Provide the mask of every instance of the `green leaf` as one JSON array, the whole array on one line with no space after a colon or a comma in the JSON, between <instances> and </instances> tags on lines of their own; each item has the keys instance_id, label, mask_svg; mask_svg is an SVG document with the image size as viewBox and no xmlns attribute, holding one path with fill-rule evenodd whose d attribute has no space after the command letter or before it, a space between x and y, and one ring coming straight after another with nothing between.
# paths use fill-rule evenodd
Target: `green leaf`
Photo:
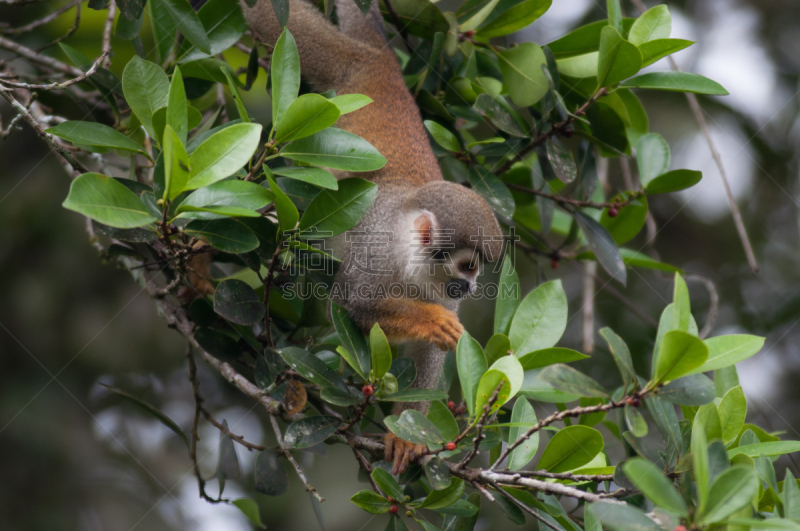
<instances>
[{"instance_id":1,"label":"green leaf","mask_svg":"<svg viewBox=\"0 0 800 531\"><path fill-rule=\"evenodd\" d=\"M85 173L72 181L68 195L62 204L64 208L77 212L110 227L121 228L131 228L140 227L158 220L146 207L136 194L115 179L96 173Z\"/></svg>"},{"instance_id":2,"label":"green leaf","mask_svg":"<svg viewBox=\"0 0 800 531\"><path fill-rule=\"evenodd\" d=\"M100 123L80 121L65 121L45 131L71 143L104 148L117 149L122 151L141 154L151 158L144 147L115 129Z\"/></svg>"},{"instance_id":3,"label":"green leaf","mask_svg":"<svg viewBox=\"0 0 800 531\"><path fill-rule=\"evenodd\" d=\"M225 66L226 67L220 67L220 70L225 77L232 97L236 106L239 117L243 123L249 123L250 120L239 91L236 85L241 83L235 73L231 72L229 67Z\"/></svg>"},{"instance_id":4,"label":"green leaf","mask_svg":"<svg viewBox=\"0 0 800 531\"><path fill-rule=\"evenodd\" d=\"M608 25L613 28L619 33L623 33L624 30L622 22L622 11L620 3L620 0L606 0L606 8L608 21Z\"/></svg>"},{"instance_id":5,"label":"green leaf","mask_svg":"<svg viewBox=\"0 0 800 531\"><path fill-rule=\"evenodd\" d=\"M182 76L179 67L176 65L171 81L168 96L168 103L166 113L166 124L171 126L175 132L181 143L185 145L189 128L188 122L187 99Z\"/></svg>"},{"instance_id":6,"label":"green leaf","mask_svg":"<svg viewBox=\"0 0 800 531\"><path fill-rule=\"evenodd\" d=\"M279 223L279 230L282 235L285 235L287 231L291 231L297 226L300 215L297 208L288 196L277 185L273 177L268 174L267 181L274 196L274 201Z\"/></svg>"},{"instance_id":7,"label":"green leaf","mask_svg":"<svg viewBox=\"0 0 800 531\"><path fill-rule=\"evenodd\" d=\"M604 209L601 216L600 223L611 235L617 244L621 245L633 239L641 230L645 224L648 211L647 199L643 197L632 201L618 212L614 218L609 215L609 209Z\"/></svg>"},{"instance_id":8,"label":"green leaf","mask_svg":"<svg viewBox=\"0 0 800 531\"><path fill-rule=\"evenodd\" d=\"M727 451L729 459L740 454L746 455L752 457L756 457L760 455L767 457L773 457L800 451L800 441L777 441L773 442L766 442L746 445L731 449Z\"/></svg>"},{"instance_id":9,"label":"green leaf","mask_svg":"<svg viewBox=\"0 0 800 531\"><path fill-rule=\"evenodd\" d=\"M233 174L249 161L259 143L262 128L261 124L239 123L225 128L215 133L208 138L196 149L191 153L190 160L191 172L185 189L190 190L204 187L221 180Z\"/></svg>"},{"instance_id":10,"label":"green leaf","mask_svg":"<svg viewBox=\"0 0 800 531\"><path fill-rule=\"evenodd\" d=\"M693 456L693 472L696 485L698 500L698 511L702 513L707 503L710 485L710 477L709 464L708 445L704 428L699 425L695 425L692 430L691 439L691 452Z\"/></svg>"},{"instance_id":11,"label":"green leaf","mask_svg":"<svg viewBox=\"0 0 800 531\"><path fill-rule=\"evenodd\" d=\"M300 84L300 67L299 56L295 40L288 28L284 28L276 43L272 54L271 67L272 97L272 116L273 126L279 126L287 109L298 96Z\"/></svg>"},{"instance_id":12,"label":"green leaf","mask_svg":"<svg viewBox=\"0 0 800 531\"><path fill-rule=\"evenodd\" d=\"M215 56L223 52L235 44L248 28L240 6L228 0L209 0L202 5L198 12L198 16L207 34L209 42L209 50L208 55ZM189 42L185 42L178 54L178 62L182 63L206 57L206 53L194 48Z\"/></svg>"},{"instance_id":13,"label":"green leaf","mask_svg":"<svg viewBox=\"0 0 800 531\"><path fill-rule=\"evenodd\" d=\"M235 219L228 219L214 220L196 220L189 223L183 231L190 236L205 240L215 248L221 251L234 254L246 253L255 249L260 245L257 237L246 225Z\"/></svg>"},{"instance_id":14,"label":"green leaf","mask_svg":"<svg viewBox=\"0 0 800 531\"><path fill-rule=\"evenodd\" d=\"M475 415L475 398L481 378L488 369L487 360L479 343L470 336L468 332L464 332L458 342L456 352L456 356L457 368L462 390L462 396L466 403L468 411L470 415Z\"/></svg>"},{"instance_id":15,"label":"green leaf","mask_svg":"<svg viewBox=\"0 0 800 531\"><path fill-rule=\"evenodd\" d=\"M437 390L418 388L410 388L386 395L380 397L382 401L399 402L424 402L432 400L437 400L446 399L448 396L446 392Z\"/></svg>"},{"instance_id":16,"label":"green leaf","mask_svg":"<svg viewBox=\"0 0 800 531\"><path fill-rule=\"evenodd\" d=\"M508 459L508 468L513 471L520 470L532 460L538 450L539 442L539 433L536 432L524 442L510 453ZM528 423L532 425L537 424L537 417L534 409L525 397L519 397L515 403L512 412L511 423ZM510 445L516 441L527 432L529 428L519 427L510 427L507 442Z\"/></svg>"},{"instance_id":17,"label":"green leaf","mask_svg":"<svg viewBox=\"0 0 800 531\"><path fill-rule=\"evenodd\" d=\"M577 176L577 167L571 152L561 144L549 138L546 143L546 149L548 160L558 179L566 184L573 182Z\"/></svg>"},{"instance_id":18,"label":"green leaf","mask_svg":"<svg viewBox=\"0 0 800 531\"><path fill-rule=\"evenodd\" d=\"M493 173L487 169L481 166L474 165L469 168L469 179L473 190L477 193L497 212L501 215L509 218L513 217L515 206L514 200L512 194L503 182Z\"/></svg>"},{"instance_id":19,"label":"green leaf","mask_svg":"<svg viewBox=\"0 0 800 531\"><path fill-rule=\"evenodd\" d=\"M637 379L630 352L627 345L622 338L615 333L611 328L605 327L598 332L607 342L613 358L619 370L626 388L632 383L635 383Z\"/></svg>"},{"instance_id":20,"label":"green leaf","mask_svg":"<svg viewBox=\"0 0 800 531\"><path fill-rule=\"evenodd\" d=\"M442 490L451 486L452 480L447 462L436 456L429 460L424 466L425 474L432 489L437 490ZM432 526L430 527L426 527L426 529L436 530L439 529Z\"/></svg>"},{"instance_id":21,"label":"green leaf","mask_svg":"<svg viewBox=\"0 0 800 531\"><path fill-rule=\"evenodd\" d=\"M163 0L151 0L146 3L146 7L150 16L151 28L153 33L154 47L156 54L156 60L159 64L166 60L175 43L176 31L176 27L164 5Z\"/></svg>"},{"instance_id":22,"label":"green leaf","mask_svg":"<svg viewBox=\"0 0 800 531\"><path fill-rule=\"evenodd\" d=\"M624 462L623 469L624 473L645 496L658 506L681 516L688 517L688 509L681 495L674 487L672 481L667 478L655 464L642 458L636 457Z\"/></svg>"},{"instance_id":23,"label":"green leaf","mask_svg":"<svg viewBox=\"0 0 800 531\"><path fill-rule=\"evenodd\" d=\"M565 364L555 364L547 367L540 373L540 378L548 382L558 389L567 393L579 396L590 397L599 397L610 398L608 392L599 384L590 377L585 375L579 371Z\"/></svg>"},{"instance_id":24,"label":"green leaf","mask_svg":"<svg viewBox=\"0 0 800 531\"><path fill-rule=\"evenodd\" d=\"M197 48L205 53L211 53L208 36L199 17L187 0L162 0L162 4L183 36Z\"/></svg>"},{"instance_id":25,"label":"green leaf","mask_svg":"<svg viewBox=\"0 0 800 531\"><path fill-rule=\"evenodd\" d=\"M598 88L612 86L636 74L642 68L642 54L636 46L622 38L618 30L609 26L602 29L598 60Z\"/></svg>"},{"instance_id":26,"label":"green leaf","mask_svg":"<svg viewBox=\"0 0 800 531\"><path fill-rule=\"evenodd\" d=\"M373 100L367 96L360 94L345 94L330 98L330 102L336 105L339 110L341 115L355 111L373 102Z\"/></svg>"},{"instance_id":27,"label":"green leaf","mask_svg":"<svg viewBox=\"0 0 800 531\"><path fill-rule=\"evenodd\" d=\"M696 413L693 422L693 429L702 429L706 435L708 440L721 439L722 435L721 420L716 406L713 402L700 407Z\"/></svg>"},{"instance_id":28,"label":"green leaf","mask_svg":"<svg viewBox=\"0 0 800 531\"><path fill-rule=\"evenodd\" d=\"M151 138L156 139L156 135L152 125L152 117L157 109L167 106L170 82L168 77L158 65L135 56L125 66L122 78L122 85L125 98L134 113Z\"/></svg>"},{"instance_id":29,"label":"green leaf","mask_svg":"<svg viewBox=\"0 0 800 531\"><path fill-rule=\"evenodd\" d=\"M729 95L728 91L724 89L721 85L709 79L697 74L673 71L657 72L643 74L633 78L623 83L624 86L636 88L661 90L679 92L687 92L700 94L717 95Z\"/></svg>"},{"instance_id":30,"label":"green leaf","mask_svg":"<svg viewBox=\"0 0 800 531\"><path fill-rule=\"evenodd\" d=\"M547 62L543 50L537 44L526 42L512 48L497 52L500 70L512 101L517 105L525 107L535 104L542 99L549 89L548 83L542 68Z\"/></svg>"},{"instance_id":31,"label":"green leaf","mask_svg":"<svg viewBox=\"0 0 800 531\"><path fill-rule=\"evenodd\" d=\"M260 493L270 496L279 496L283 494L288 490L289 482L288 475L278 459L274 451L269 450L260 453L256 459L255 466L255 490Z\"/></svg>"},{"instance_id":32,"label":"green leaf","mask_svg":"<svg viewBox=\"0 0 800 531\"><path fill-rule=\"evenodd\" d=\"M393 415L385 418L385 424L390 431L402 439L417 444L429 444L434 447L439 446L445 442L435 425L420 412L412 409L407 409L399 417Z\"/></svg>"},{"instance_id":33,"label":"green leaf","mask_svg":"<svg viewBox=\"0 0 800 531\"><path fill-rule=\"evenodd\" d=\"M431 491L419 507L434 510L449 506L461 498L464 491L464 481L459 478L453 478L450 486L444 489Z\"/></svg>"},{"instance_id":34,"label":"green leaf","mask_svg":"<svg viewBox=\"0 0 800 531\"><path fill-rule=\"evenodd\" d=\"M358 328L352 320L346 310L334 302L331 302L331 320L342 342L342 346L349 352L355 356L354 361L357 365L352 367L367 381L370 370L370 354L364 334Z\"/></svg>"},{"instance_id":35,"label":"green leaf","mask_svg":"<svg viewBox=\"0 0 800 531\"><path fill-rule=\"evenodd\" d=\"M190 173L190 158L183 144L171 125L166 125L164 130L163 141L164 188L163 198L169 201L173 200L181 194L187 185Z\"/></svg>"},{"instance_id":36,"label":"green leaf","mask_svg":"<svg viewBox=\"0 0 800 531\"><path fill-rule=\"evenodd\" d=\"M477 32L479 36L488 38L504 36L515 32L528 26L545 13L551 6L552 0L526 0L508 9L502 14L480 28Z\"/></svg>"},{"instance_id":37,"label":"green leaf","mask_svg":"<svg viewBox=\"0 0 800 531\"><path fill-rule=\"evenodd\" d=\"M735 465L720 474L714 481L710 488L706 510L697 518L703 525L719 522L730 516L740 509L750 504L758 492L760 482L754 470L744 465Z\"/></svg>"},{"instance_id":38,"label":"green leaf","mask_svg":"<svg viewBox=\"0 0 800 531\"><path fill-rule=\"evenodd\" d=\"M219 284L214 295L214 311L225 319L240 325L253 325L264 317L265 310L262 301L255 291L244 281L236 279L228 279Z\"/></svg>"},{"instance_id":39,"label":"green leaf","mask_svg":"<svg viewBox=\"0 0 800 531\"><path fill-rule=\"evenodd\" d=\"M637 438L645 437L648 432L648 426L642 414L633 406L626 404L624 407L624 412L625 422L630 434Z\"/></svg>"},{"instance_id":40,"label":"green leaf","mask_svg":"<svg viewBox=\"0 0 800 531\"><path fill-rule=\"evenodd\" d=\"M282 176L311 184L323 188L334 190L338 190L338 182L334 176L329 172L321 168L300 166L295 167L288 167L272 168L271 171L276 175Z\"/></svg>"},{"instance_id":41,"label":"green leaf","mask_svg":"<svg viewBox=\"0 0 800 531\"><path fill-rule=\"evenodd\" d=\"M689 188L700 182L702 178L702 172L690 170L681 169L664 173L652 179L646 186L646 191L648 195L664 193L671 193Z\"/></svg>"},{"instance_id":42,"label":"green leaf","mask_svg":"<svg viewBox=\"0 0 800 531\"><path fill-rule=\"evenodd\" d=\"M604 527L617 531L660 531L661 529L654 521L647 517L643 511L630 505L624 505L607 502L593 503L588 509L596 519L600 521Z\"/></svg>"},{"instance_id":43,"label":"green leaf","mask_svg":"<svg viewBox=\"0 0 800 531\"><path fill-rule=\"evenodd\" d=\"M674 278L673 313L673 321L674 325L678 330L689 331L692 318L688 288L685 281L679 273L675 273Z\"/></svg>"},{"instance_id":44,"label":"green leaf","mask_svg":"<svg viewBox=\"0 0 800 531\"><path fill-rule=\"evenodd\" d=\"M126 18L128 16L118 17L116 26L114 32L114 36L124 40L132 40L139 36L143 22L143 18L140 13L139 17L133 20Z\"/></svg>"},{"instance_id":45,"label":"green leaf","mask_svg":"<svg viewBox=\"0 0 800 531\"><path fill-rule=\"evenodd\" d=\"M572 471L585 465L593 459L603 450L604 444L602 434L593 428L580 425L572 425L558 431L549 442L536 468L555 473Z\"/></svg>"},{"instance_id":46,"label":"green leaf","mask_svg":"<svg viewBox=\"0 0 800 531\"><path fill-rule=\"evenodd\" d=\"M636 145L636 151L637 163L639 168L640 180L643 186L648 187L651 181L665 173L668 169L670 165L670 150L669 146L662 136L656 133L650 133L641 137Z\"/></svg>"},{"instance_id":47,"label":"green leaf","mask_svg":"<svg viewBox=\"0 0 800 531\"><path fill-rule=\"evenodd\" d=\"M596 256L598 261L609 274L613 278L622 284L626 285L627 276L624 262L622 258L619 250L613 238L605 228L590 217L580 212L576 212L574 218L580 227L590 247Z\"/></svg>"},{"instance_id":48,"label":"green leaf","mask_svg":"<svg viewBox=\"0 0 800 531\"><path fill-rule=\"evenodd\" d=\"M633 44L638 46L649 41L660 39L667 39L671 31L671 17L667 5L658 5L648 10L636 19L628 34L628 40Z\"/></svg>"},{"instance_id":49,"label":"green leaf","mask_svg":"<svg viewBox=\"0 0 800 531\"><path fill-rule=\"evenodd\" d=\"M351 497L350 501L367 512L373 514L382 514L388 512L388 511L392 504L385 498L370 490L362 490Z\"/></svg>"},{"instance_id":50,"label":"green leaf","mask_svg":"<svg viewBox=\"0 0 800 531\"><path fill-rule=\"evenodd\" d=\"M524 298L516 312L510 326L509 337L515 354L520 357L530 352L547 348L554 346L562 336L566 327L567 317L567 299L560 280L543 283Z\"/></svg>"},{"instance_id":51,"label":"green leaf","mask_svg":"<svg viewBox=\"0 0 800 531\"><path fill-rule=\"evenodd\" d=\"M424 125L428 132L441 147L452 152L460 152L462 149L456 136L446 128L434 121L430 120L425 120Z\"/></svg>"},{"instance_id":52,"label":"green leaf","mask_svg":"<svg viewBox=\"0 0 800 531\"><path fill-rule=\"evenodd\" d=\"M473 105L474 109L488 120L499 129L514 136L525 138L528 136L525 131L529 128L522 123L517 119L518 114L512 116L513 111L502 96L494 96L487 93L478 95Z\"/></svg>"},{"instance_id":53,"label":"green leaf","mask_svg":"<svg viewBox=\"0 0 800 531\"><path fill-rule=\"evenodd\" d=\"M471 1L464 4L458 11L458 19L460 23L459 27L460 31L473 31L486 20L497 5L499 0L482 0L479 2Z\"/></svg>"},{"instance_id":54,"label":"green leaf","mask_svg":"<svg viewBox=\"0 0 800 531\"><path fill-rule=\"evenodd\" d=\"M781 494L781 498L783 503L784 509L783 513L785 517L796 521L800 521L800 489L791 470L787 468L783 485L783 491Z\"/></svg>"},{"instance_id":55,"label":"green leaf","mask_svg":"<svg viewBox=\"0 0 800 531\"><path fill-rule=\"evenodd\" d=\"M742 387L737 385L731 389L723 396L718 408L721 423L722 433L722 440L726 445L736 439L741 430L744 425L747 411L747 402Z\"/></svg>"},{"instance_id":56,"label":"green leaf","mask_svg":"<svg viewBox=\"0 0 800 531\"><path fill-rule=\"evenodd\" d=\"M429 40L433 40L437 32L447 33L450 25L441 10L433 3L428 0L405 0L400 2L393 2L394 9L402 25L411 34ZM384 2L379 2L380 12L385 19L394 20L389 13Z\"/></svg>"},{"instance_id":57,"label":"green leaf","mask_svg":"<svg viewBox=\"0 0 800 531\"><path fill-rule=\"evenodd\" d=\"M652 40L638 45L639 49L642 54L643 60L642 66L646 67L667 56L691 46L695 42L681 39L669 39L665 38Z\"/></svg>"},{"instance_id":58,"label":"green leaf","mask_svg":"<svg viewBox=\"0 0 800 531\"><path fill-rule=\"evenodd\" d=\"M566 35L552 42L547 45L557 58L569 57L584 54L598 50L602 31L608 24L608 20L598 20L598 21L579 27ZM623 30L620 34L625 34L630 28L636 19L631 18L622 18Z\"/></svg>"},{"instance_id":59,"label":"green leaf","mask_svg":"<svg viewBox=\"0 0 800 531\"><path fill-rule=\"evenodd\" d=\"M368 210L372 204L377 194L377 184L358 178L349 178L339 181L339 186L337 190L324 190L317 195L305 211L300 221L299 228L300 232L314 231L300 237L318 238L337 235L354 227Z\"/></svg>"},{"instance_id":60,"label":"green leaf","mask_svg":"<svg viewBox=\"0 0 800 531\"><path fill-rule=\"evenodd\" d=\"M704 341L709 350L709 354L706 361L703 365L688 374L692 374L706 372L734 365L753 356L760 351L764 344L765 338L751 335L740 334L742 335L732 335L720 336L708 339Z\"/></svg>"},{"instance_id":61,"label":"green leaf","mask_svg":"<svg viewBox=\"0 0 800 531\"><path fill-rule=\"evenodd\" d=\"M217 219L236 216L259 217L260 215L256 210L263 208L272 201L273 195L263 187L247 181L233 180L224 180L195 191L186 197L176 209L176 213L182 218L203 219Z\"/></svg>"},{"instance_id":62,"label":"green leaf","mask_svg":"<svg viewBox=\"0 0 800 531\"><path fill-rule=\"evenodd\" d=\"M554 347L529 352L519 357L520 362L525 371L536 369L559 363L567 363L589 358L590 357L568 348Z\"/></svg>"},{"instance_id":63,"label":"green leaf","mask_svg":"<svg viewBox=\"0 0 800 531\"><path fill-rule=\"evenodd\" d=\"M290 104L278 125L275 140L280 143L306 137L316 133L334 124L340 116L340 111L336 105L321 95L312 93L300 96Z\"/></svg>"},{"instance_id":64,"label":"green leaf","mask_svg":"<svg viewBox=\"0 0 800 531\"><path fill-rule=\"evenodd\" d=\"M503 264L498 282L498 295L495 302L494 329L494 333L508 335L511 322L516 311L520 303L520 286L519 277L514 268L512 260L508 254L504 258Z\"/></svg>"},{"instance_id":65,"label":"green leaf","mask_svg":"<svg viewBox=\"0 0 800 531\"><path fill-rule=\"evenodd\" d=\"M241 473L240 464L235 449L233 441L226 433L228 429L227 421L223 420L219 438L219 452L216 475L220 485L220 495L222 493L226 479L239 477Z\"/></svg>"},{"instance_id":66,"label":"green leaf","mask_svg":"<svg viewBox=\"0 0 800 531\"><path fill-rule=\"evenodd\" d=\"M475 407L475 416L479 418L483 413L484 405L486 405L496 389L504 382L497 399L492 406L490 412L494 412L509 400L515 396L521 387L524 377L524 372L521 365L516 357L511 354L500 358L491 365L486 373L482 376L477 388Z\"/></svg>"},{"instance_id":67,"label":"green leaf","mask_svg":"<svg viewBox=\"0 0 800 531\"><path fill-rule=\"evenodd\" d=\"M653 379L654 384L676 379L701 366L706 360L708 356L708 349L700 339L682 330L672 330L664 335L654 364Z\"/></svg>"},{"instance_id":68,"label":"green leaf","mask_svg":"<svg viewBox=\"0 0 800 531\"><path fill-rule=\"evenodd\" d=\"M260 516L260 512L258 504L254 500L246 498L238 498L230 503L235 506L256 526L260 528L265 528Z\"/></svg>"},{"instance_id":69,"label":"green leaf","mask_svg":"<svg viewBox=\"0 0 800 531\"><path fill-rule=\"evenodd\" d=\"M181 438L188 448L190 445L188 437L180 427L172 419L162 412L158 410L153 406L135 396L130 394L123 390L100 383L99 385L111 392L123 398L132 403L156 419L172 431Z\"/></svg>"},{"instance_id":70,"label":"green leaf","mask_svg":"<svg viewBox=\"0 0 800 531\"><path fill-rule=\"evenodd\" d=\"M218 59L209 57L188 62L182 64L182 73L185 78L196 78L218 83L227 84L231 78L237 85L242 86L230 64ZM223 72L223 70L232 75L228 78Z\"/></svg>"},{"instance_id":71,"label":"green leaf","mask_svg":"<svg viewBox=\"0 0 800 531\"><path fill-rule=\"evenodd\" d=\"M382 378L385 373L389 371L392 361L392 355L390 346L385 334L377 323L371 328L369 340L370 346L372 371L373 377L377 379Z\"/></svg>"},{"instance_id":72,"label":"green leaf","mask_svg":"<svg viewBox=\"0 0 800 531\"><path fill-rule=\"evenodd\" d=\"M354 134L335 128L328 128L308 137L293 141L280 150L280 156L290 159L335 169L358 172L376 170L385 166L386 160L370 143Z\"/></svg>"},{"instance_id":73,"label":"green leaf","mask_svg":"<svg viewBox=\"0 0 800 531\"><path fill-rule=\"evenodd\" d=\"M715 397L715 390L714 383L707 377L701 374L693 374L674 380L660 389L658 395L660 399L676 404L687 406L699 406L707 404L713 401Z\"/></svg>"},{"instance_id":74,"label":"green leaf","mask_svg":"<svg viewBox=\"0 0 800 531\"><path fill-rule=\"evenodd\" d=\"M340 423L339 419L331 416L309 416L294 422L288 427L284 436L283 445L286 448L307 448L321 443L336 432Z\"/></svg>"},{"instance_id":75,"label":"green leaf","mask_svg":"<svg viewBox=\"0 0 800 531\"><path fill-rule=\"evenodd\" d=\"M430 405L427 416L435 425L446 441L452 441L459 435L459 428L454 416L447 406L442 401L433 400Z\"/></svg>"},{"instance_id":76,"label":"green leaf","mask_svg":"<svg viewBox=\"0 0 800 531\"><path fill-rule=\"evenodd\" d=\"M349 394L348 389L341 377L316 356L312 353L296 347L286 347L278 351L278 352L289 365L303 377L314 383L323 387L334 387Z\"/></svg>"},{"instance_id":77,"label":"green leaf","mask_svg":"<svg viewBox=\"0 0 800 531\"><path fill-rule=\"evenodd\" d=\"M371 476L380 489L396 500L403 500L405 495L402 488L390 473L383 469L378 467L374 467Z\"/></svg>"}]
</instances>

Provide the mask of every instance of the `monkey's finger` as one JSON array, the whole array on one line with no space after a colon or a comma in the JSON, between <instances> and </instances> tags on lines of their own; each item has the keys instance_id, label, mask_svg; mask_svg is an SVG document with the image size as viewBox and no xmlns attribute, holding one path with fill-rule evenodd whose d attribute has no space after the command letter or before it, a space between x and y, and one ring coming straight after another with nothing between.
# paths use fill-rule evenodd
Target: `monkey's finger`
<instances>
[{"instance_id":1,"label":"monkey's finger","mask_svg":"<svg viewBox=\"0 0 800 531\"><path fill-rule=\"evenodd\" d=\"M403 473L407 470L413 447L408 449L407 445L403 450L402 455L402 459L400 464L399 473Z\"/></svg>"}]
</instances>

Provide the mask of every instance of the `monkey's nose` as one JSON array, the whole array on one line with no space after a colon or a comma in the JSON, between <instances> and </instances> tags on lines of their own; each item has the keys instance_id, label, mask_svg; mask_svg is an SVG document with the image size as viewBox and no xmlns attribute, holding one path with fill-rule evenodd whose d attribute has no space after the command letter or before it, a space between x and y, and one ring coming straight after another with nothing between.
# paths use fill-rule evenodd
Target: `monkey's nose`
<instances>
[{"instance_id":1,"label":"monkey's nose","mask_svg":"<svg viewBox=\"0 0 800 531\"><path fill-rule=\"evenodd\" d=\"M453 279L446 285L446 292L447 296L453 299L457 299L462 298L468 295L470 291L470 283L465 279Z\"/></svg>"}]
</instances>

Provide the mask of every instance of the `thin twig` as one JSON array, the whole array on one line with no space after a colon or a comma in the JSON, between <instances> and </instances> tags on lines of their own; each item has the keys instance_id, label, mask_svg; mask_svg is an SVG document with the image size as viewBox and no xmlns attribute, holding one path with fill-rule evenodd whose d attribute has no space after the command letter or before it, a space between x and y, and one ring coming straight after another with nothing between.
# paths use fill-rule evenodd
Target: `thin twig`
<instances>
[{"instance_id":1,"label":"thin twig","mask_svg":"<svg viewBox=\"0 0 800 531\"><path fill-rule=\"evenodd\" d=\"M499 472L504 472L512 474L519 474L523 476L542 477L542 478L566 480L579 481L591 481L596 482L609 481L613 481L613 475L607 474L576 474L568 472L562 473L554 473L541 470L536 470L532 471L528 470L513 471L509 470L502 470Z\"/></svg>"},{"instance_id":2,"label":"thin twig","mask_svg":"<svg viewBox=\"0 0 800 531\"><path fill-rule=\"evenodd\" d=\"M46 16L28 24L17 28L0 28L0 33L9 34L20 34L27 33L58 18L62 14L76 6L80 5L82 0L74 0L74 1L53 11Z\"/></svg>"},{"instance_id":3,"label":"thin twig","mask_svg":"<svg viewBox=\"0 0 800 531\"><path fill-rule=\"evenodd\" d=\"M358 449L351 445L351 448L359 465L365 472L374 491L381 495L383 494L378 486L372 477L372 472L373 468L366 458L361 453Z\"/></svg>"},{"instance_id":4,"label":"thin twig","mask_svg":"<svg viewBox=\"0 0 800 531\"><path fill-rule=\"evenodd\" d=\"M279 426L275 415L270 415L270 421L280 448L281 453L283 454L293 467L298 476L303 483L306 490L314 496L316 497L319 502L324 502L325 500L309 482L303 470L296 461L289 450L283 447L283 440Z\"/></svg>"},{"instance_id":5,"label":"thin twig","mask_svg":"<svg viewBox=\"0 0 800 531\"><path fill-rule=\"evenodd\" d=\"M719 303L719 297L718 292L713 282L707 277L694 273L687 273L684 278L691 279L695 279L703 283L709 293L710 301L710 305L707 318L702 329L699 334L700 339L705 339L713 327L715 323L718 311Z\"/></svg>"},{"instance_id":6,"label":"thin twig","mask_svg":"<svg viewBox=\"0 0 800 531\"><path fill-rule=\"evenodd\" d=\"M505 183L509 188L550 199L561 205L568 205L574 207L585 207L599 209L613 208L620 209L646 194L644 190L640 190L635 192L625 192L629 196L623 200L608 202L596 202L588 200L578 200L554 194L547 193L524 186L509 182Z\"/></svg>"},{"instance_id":7,"label":"thin twig","mask_svg":"<svg viewBox=\"0 0 800 531\"><path fill-rule=\"evenodd\" d=\"M208 410L201 406L201 411L204 417L213 425L230 438L250 451L264 451L267 449L265 446L249 442L243 436L235 434L214 418L212 414Z\"/></svg>"},{"instance_id":8,"label":"thin twig","mask_svg":"<svg viewBox=\"0 0 800 531\"><path fill-rule=\"evenodd\" d=\"M72 76L79 76L83 74L82 70L35 51L11 40L4 37L0 36L0 48L6 49L34 62L48 66L59 72Z\"/></svg>"}]
</instances>

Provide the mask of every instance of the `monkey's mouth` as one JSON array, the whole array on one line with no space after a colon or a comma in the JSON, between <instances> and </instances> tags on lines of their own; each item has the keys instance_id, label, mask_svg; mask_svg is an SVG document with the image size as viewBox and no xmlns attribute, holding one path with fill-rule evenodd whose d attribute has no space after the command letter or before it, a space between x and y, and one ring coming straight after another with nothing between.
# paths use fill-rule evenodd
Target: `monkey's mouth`
<instances>
[{"instance_id":1,"label":"monkey's mouth","mask_svg":"<svg viewBox=\"0 0 800 531\"><path fill-rule=\"evenodd\" d=\"M454 299L458 299L466 297L470 292L470 284L467 280L463 279L452 279L446 286L446 293L449 298Z\"/></svg>"}]
</instances>

